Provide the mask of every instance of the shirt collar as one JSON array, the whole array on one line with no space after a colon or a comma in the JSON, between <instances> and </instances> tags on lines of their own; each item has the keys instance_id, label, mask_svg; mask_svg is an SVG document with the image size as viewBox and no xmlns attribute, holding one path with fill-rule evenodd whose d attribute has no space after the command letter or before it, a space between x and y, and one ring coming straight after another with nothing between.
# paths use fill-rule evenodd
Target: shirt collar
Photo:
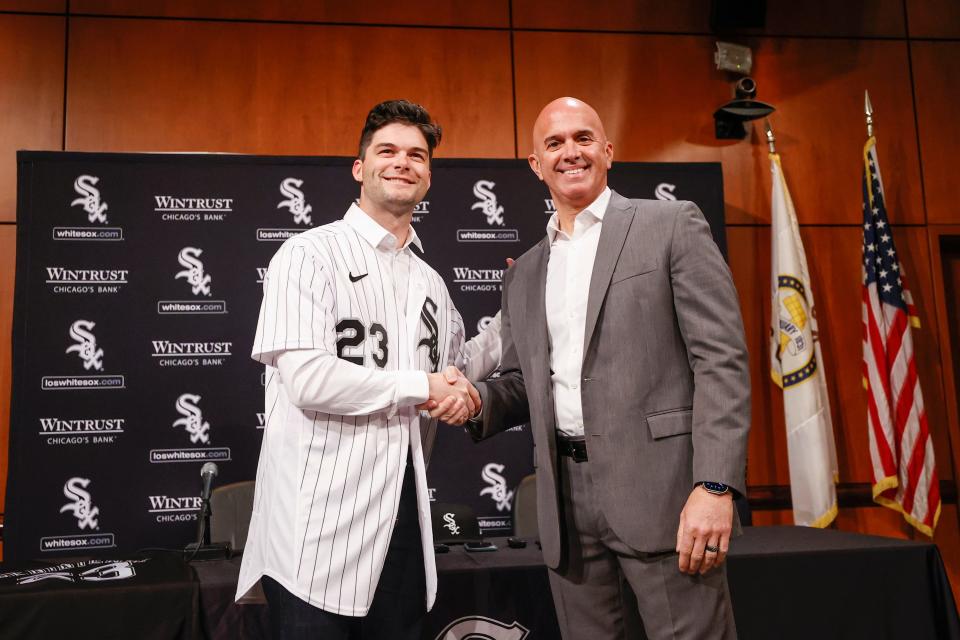
<instances>
[{"instance_id":1,"label":"shirt collar","mask_svg":"<svg viewBox=\"0 0 960 640\"><path fill-rule=\"evenodd\" d=\"M585 214L589 214L593 216L597 222L602 222L611 197L611 191L609 187L605 187L598 197L578 214L577 218ZM558 213L555 211L548 221L546 230L549 242L552 244L560 232Z\"/></svg>"},{"instance_id":2,"label":"shirt collar","mask_svg":"<svg viewBox=\"0 0 960 640\"><path fill-rule=\"evenodd\" d=\"M375 248L396 249L396 237L367 214L354 202L344 216L344 221L356 230L359 235ZM423 252L422 244L413 226L411 225L404 245L399 249L405 249L414 243L418 249Z\"/></svg>"}]
</instances>

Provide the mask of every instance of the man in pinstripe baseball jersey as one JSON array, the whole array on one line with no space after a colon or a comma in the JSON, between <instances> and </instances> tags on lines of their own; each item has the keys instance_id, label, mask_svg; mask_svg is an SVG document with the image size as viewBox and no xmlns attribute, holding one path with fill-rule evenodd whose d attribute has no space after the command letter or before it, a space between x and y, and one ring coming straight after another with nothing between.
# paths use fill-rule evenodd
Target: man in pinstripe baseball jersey
<instances>
[{"instance_id":1,"label":"man in pinstripe baseball jersey","mask_svg":"<svg viewBox=\"0 0 960 640\"><path fill-rule=\"evenodd\" d=\"M257 473L254 506L237 592L238 598L262 578L275 638L418 638L423 617L435 600L436 580L425 469L436 421L420 416L419 407L431 406L431 414L458 423L478 409L479 397L464 377L444 377L446 366L455 365L473 379L486 377L499 362L499 322L466 344L463 323L440 276L411 251L411 245L423 248L411 223L413 208L423 199L430 184L430 162L441 131L422 107L400 99L375 105L367 117L352 175L362 185L359 206L352 204L343 219L308 231L286 241L271 261L264 283L264 294L252 356L266 366L266 425Z\"/></svg>"}]
</instances>

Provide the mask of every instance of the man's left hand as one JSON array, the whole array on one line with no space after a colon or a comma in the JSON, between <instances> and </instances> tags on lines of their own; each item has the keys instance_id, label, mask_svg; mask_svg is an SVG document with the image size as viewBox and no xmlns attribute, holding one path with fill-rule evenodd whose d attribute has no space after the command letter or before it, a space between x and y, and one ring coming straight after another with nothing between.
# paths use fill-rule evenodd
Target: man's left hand
<instances>
[{"instance_id":1,"label":"man's left hand","mask_svg":"<svg viewBox=\"0 0 960 640\"><path fill-rule=\"evenodd\" d=\"M692 575L699 573L704 574L713 568L722 564L726 558L732 526L733 510L733 501L731 492L721 495L712 494L699 485L691 493L681 513L677 537L677 551L679 555L679 571ZM714 551L707 550L708 546L718 550Z\"/></svg>"}]
</instances>

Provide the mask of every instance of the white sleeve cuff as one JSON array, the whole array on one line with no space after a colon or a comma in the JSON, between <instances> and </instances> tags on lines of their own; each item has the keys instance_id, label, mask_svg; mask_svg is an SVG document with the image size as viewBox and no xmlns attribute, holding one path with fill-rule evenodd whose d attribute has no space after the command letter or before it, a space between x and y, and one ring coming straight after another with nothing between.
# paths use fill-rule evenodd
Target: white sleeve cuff
<instances>
[{"instance_id":1,"label":"white sleeve cuff","mask_svg":"<svg viewBox=\"0 0 960 640\"><path fill-rule=\"evenodd\" d=\"M412 405L417 405L426 402L429 397L429 385L427 374L422 371L396 371L396 394L395 407L400 407Z\"/></svg>"}]
</instances>

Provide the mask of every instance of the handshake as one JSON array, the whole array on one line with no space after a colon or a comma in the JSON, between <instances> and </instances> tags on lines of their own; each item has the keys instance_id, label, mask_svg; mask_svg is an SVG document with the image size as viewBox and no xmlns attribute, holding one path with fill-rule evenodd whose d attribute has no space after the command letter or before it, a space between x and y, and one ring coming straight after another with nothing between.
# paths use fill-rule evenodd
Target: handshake
<instances>
[{"instance_id":1,"label":"handshake","mask_svg":"<svg viewBox=\"0 0 960 640\"><path fill-rule=\"evenodd\" d=\"M427 374L429 385L429 397L427 401L417 406L418 409L428 411L431 417L438 418L449 424L456 425L461 425L468 419L478 413L481 407L481 399L476 389L456 367L448 366L443 372Z\"/></svg>"}]
</instances>

